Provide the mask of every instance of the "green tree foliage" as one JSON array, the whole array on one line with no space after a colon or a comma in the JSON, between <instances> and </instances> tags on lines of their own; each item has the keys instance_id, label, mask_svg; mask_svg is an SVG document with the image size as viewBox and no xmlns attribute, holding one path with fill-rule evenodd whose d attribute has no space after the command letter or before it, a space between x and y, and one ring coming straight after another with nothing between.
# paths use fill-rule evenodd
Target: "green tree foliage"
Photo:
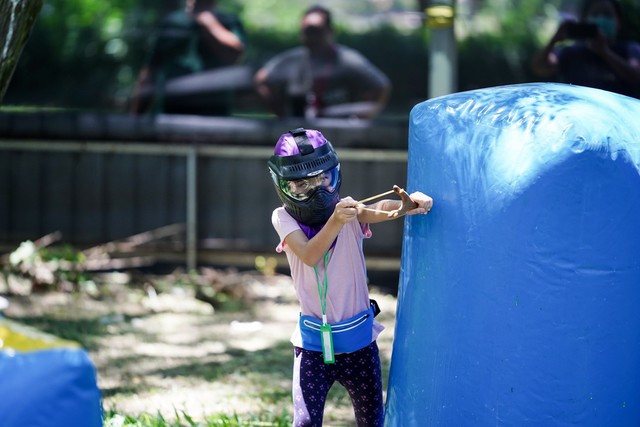
<instances>
[{"instance_id":1,"label":"green tree foliage","mask_svg":"<svg viewBox=\"0 0 640 427\"><path fill-rule=\"evenodd\" d=\"M621 6L624 11L622 37L633 40L640 41L640 3L636 0L621 0Z\"/></svg>"},{"instance_id":2,"label":"green tree foliage","mask_svg":"<svg viewBox=\"0 0 640 427\"><path fill-rule=\"evenodd\" d=\"M136 76L145 60L156 23L167 13L181 6L181 0L44 0L44 5L21 57L3 103L12 104L125 111ZM456 21L458 38L459 90L531 81L535 79L529 71L529 59L548 39L556 28L563 10L577 11L581 0L478 0L466 17L460 8ZM394 86L390 107L404 112L416 102L426 97L428 77L428 43L429 31L424 28L402 31L390 25L368 27L360 25L380 17L385 12L417 10L416 0L352 1L328 0L324 3L334 11L338 40L361 51L390 76ZM292 1L288 0L219 0L222 8L238 14L246 26L249 44L245 60L249 66L256 68L274 54L298 43L298 28L301 12L315 0ZM627 36L640 40L640 6L633 0L621 0L625 9Z\"/></svg>"},{"instance_id":3,"label":"green tree foliage","mask_svg":"<svg viewBox=\"0 0 640 427\"><path fill-rule=\"evenodd\" d=\"M490 0L483 3L482 7L473 18L473 27L468 36L459 41L459 89L464 90L531 81L533 77L529 70L529 62L534 53L538 50L540 45L538 32L542 23L549 19L548 14L556 14L557 10L552 2L545 0L532 0L525 2L514 0Z\"/></svg>"},{"instance_id":4,"label":"green tree foliage","mask_svg":"<svg viewBox=\"0 0 640 427\"><path fill-rule=\"evenodd\" d=\"M399 32L387 25L363 34L357 34L342 32L338 36L339 41L360 51L389 77L393 86L392 93L387 112L394 114L405 114L417 103L426 99L428 87L428 46L421 28L408 34Z\"/></svg>"},{"instance_id":5,"label":"green tree foliage","mask_svg":"<svg viewBox=\"0 0 640 427\"><path fill-rule=\"evenodd\" d=\"M148 29L168 10L175 6L174 2L146 0L115 0L107 2L92 0L46 0L33 29L29 42L25 48L6 96L5 103L35 104L42 106L91 108L111 108L124 102L137 70L146 51Z\"/></svg>"}]
</instances>

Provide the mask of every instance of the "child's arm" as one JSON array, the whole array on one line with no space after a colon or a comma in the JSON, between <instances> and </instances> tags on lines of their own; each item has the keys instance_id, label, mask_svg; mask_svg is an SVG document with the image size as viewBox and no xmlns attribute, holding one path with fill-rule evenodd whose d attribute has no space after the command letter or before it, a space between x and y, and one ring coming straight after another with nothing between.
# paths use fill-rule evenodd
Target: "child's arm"
<instances>
[{"instance_id":1,"label":"child's arm","mask_svg":"<svg viewBox=\"0 0 640 427\"><path fill-rule=\"evenodd\" d=\"M340 231L343 225L357 218L357 202L350 197L339 200L336 206L333 213L323 228L312 239L308 239L302 230L296 230L285 237L285 242L302 262L310 266L315 266L319 262L330 247Z\"/></svg>"},{"instance_id":2,"label":"child's arm","mask_svg":"<svg viewBox=\"0 0 640 427\"><path fill-rule=\"evenodd\" d=\"M358 220L362 223L367 223L371 224L386 221L397 218L398 217L390 217L387 213L401 208L402 204L401 200L384 199L366 207L379 212L373 212L370 210L358 209ZM418 204L418 207L407 212L406 215L425 214L429 212L433 206L433 202L432 198L420 192L415 192L410 195L411 200Z\"/></svg>"}]
</instances>

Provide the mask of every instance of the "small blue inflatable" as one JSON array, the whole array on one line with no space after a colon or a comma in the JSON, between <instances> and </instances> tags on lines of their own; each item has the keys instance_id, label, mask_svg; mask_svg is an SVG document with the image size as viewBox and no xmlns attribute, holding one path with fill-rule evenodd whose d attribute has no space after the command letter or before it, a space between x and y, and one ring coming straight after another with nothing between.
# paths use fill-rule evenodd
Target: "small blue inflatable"
<instances>
[{"instance_id":1,"label":"small blue inflatable","mask_svg":"<svg viewBox=\"0 0 640 427\"><path fill-rule=\"evenodd\" d=\"M101 394L97 386L95 367L85 351L72 342L64 341L0 317L0 427L102 427Z\"/></svg>"},{"instance_id":2,"label":"small blue inflatable","mask_svg":"<svg viewBox=\"0 0 640 427\"><path fill-rule=\"evenodd\" d=\"M409 135L408 191L420 189L434 197L434 207L430 215L407 217L405 224L397 319L387 398L387 426L631 427L640 426L640 162L640 100L578 86L539 83L498 87L448 95L419 104L411 111Z\"/></svg>"}]
</instances>

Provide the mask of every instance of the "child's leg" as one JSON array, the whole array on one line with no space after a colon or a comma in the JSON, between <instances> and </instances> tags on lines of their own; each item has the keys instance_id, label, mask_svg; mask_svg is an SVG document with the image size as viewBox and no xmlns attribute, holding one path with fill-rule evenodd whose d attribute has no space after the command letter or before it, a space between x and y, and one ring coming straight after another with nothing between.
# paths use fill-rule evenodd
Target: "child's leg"
<instances>
[{"instance_id":1,"label":"child's leg","mask_svg":"<svg viewBox=\"0 0 640 427\"><path fill-rule=\"evenodd\" d=\"M323 414L326 398L329 390L334 381L327 367L324 363L322 353L310 351L294 347L293 387L292 392L293 396L294 416L294 422L294 427L310 426L322 427Z\"/></svg>"},{"instance_id":2,"label":"child's leg","mask_svg":"<svg viewBox=\"0 0 640 427\"><path fill-rule=\"evenodd\" d=\"M339 371L337 380L347 389L353 404L358 427L371 426L382 426L384 422L384 410L382 390L382 379L380 358L377 344L375 341L368 346L355 352L336 356L336 366Z\"/></svg>"}]
</instances>

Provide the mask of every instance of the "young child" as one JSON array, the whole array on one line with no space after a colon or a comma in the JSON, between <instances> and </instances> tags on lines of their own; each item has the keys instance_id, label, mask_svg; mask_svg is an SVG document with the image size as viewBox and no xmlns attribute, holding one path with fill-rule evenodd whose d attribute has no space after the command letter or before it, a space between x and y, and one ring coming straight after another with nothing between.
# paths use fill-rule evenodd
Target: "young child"
<instances>
[{"instance_id":1,"label":"young child","mask_svg":"<svg viewBox=\"0 0 640 427\"><path fill-rule=\"evenodd\" d=\"M336 381L345 387L351 397L358 426L382 426L384 418L380 359L376 339L384 327L372 318L376 315L369 298L365 260L362 245L363 239L372 236L368 224L392 219L386 212L401 208L401 200L382 200L367 207L350 197L339 198L341 179L339 159L330 142L317 130L296 129L280 136L268 165L278 195L283 205L273 211L272 222L281 240L276 251L284 251L288 260L295 289L301 308L300 320L291 338L294 348L293 391L294 426L321 426L326 397L331 386ZM432 207L432 199L419 191L409 196L418 206L406 214L426 214Z\"/></svg>"}]
</instances>

